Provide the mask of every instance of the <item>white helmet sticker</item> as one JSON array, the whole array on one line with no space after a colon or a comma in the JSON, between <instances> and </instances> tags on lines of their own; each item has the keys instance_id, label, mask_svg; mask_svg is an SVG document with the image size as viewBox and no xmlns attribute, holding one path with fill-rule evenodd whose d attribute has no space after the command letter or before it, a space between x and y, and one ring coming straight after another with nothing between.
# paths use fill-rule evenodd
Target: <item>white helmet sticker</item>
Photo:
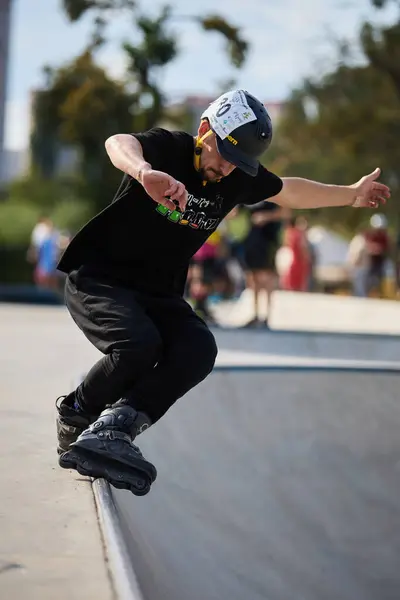
<instances>
[{"instance_id":1,"label":"white helmet sticker","mask_svg":"<svg viewBox=\"0 0 400 600\"><path fill-rule=\"evenodd\" d=\"M246 96L243 90L234 90L222 95L211 104L203 113L201 118L208 118L211 126L215 133L222 139L224 139L229 136L231 132L245 123L253 121L257 119L256 115L249 106L247 102Z\"/></svg>"}]
</instances>

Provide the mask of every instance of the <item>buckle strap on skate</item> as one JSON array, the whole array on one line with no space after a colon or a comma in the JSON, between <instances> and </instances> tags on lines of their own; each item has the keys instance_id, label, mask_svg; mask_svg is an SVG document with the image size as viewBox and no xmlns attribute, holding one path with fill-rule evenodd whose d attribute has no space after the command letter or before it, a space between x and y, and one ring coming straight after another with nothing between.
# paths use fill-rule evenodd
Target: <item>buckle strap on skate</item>
<instances>
[{"instance_id":1,"label":"buckle strap on skate","mask_svg":"<svg viewBox=\"0 0 400 600\"><path fill-rule=\"evenodd\" d=\"M61 395L63 396L60 396L56 399L55 404L56 407L58 412L60 413L61 408L61 404L63 400L68 396L65 395Z\"/></svg>"},{"instance_id":2,"label":"buckle strap on skate","mask_svg":"<svg viewBox=\"0 0 400 600\"><path fill-rule=\"evenodd\" d=\"M130 444L132 440L129 434L122 432L114 430L108 429L105 430L97 432L97 437L103 440L108 440L112 441L118 439L128 442Z\"/></svg>"}]
</instances>

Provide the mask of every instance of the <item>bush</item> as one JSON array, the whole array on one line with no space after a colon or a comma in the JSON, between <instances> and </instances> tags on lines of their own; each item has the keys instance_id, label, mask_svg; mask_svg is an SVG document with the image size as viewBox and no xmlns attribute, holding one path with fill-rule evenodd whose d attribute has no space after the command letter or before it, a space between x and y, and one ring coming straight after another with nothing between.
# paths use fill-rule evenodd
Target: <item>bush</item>
<instances>
[{"instance_id":1,"label":"bush","mask_svg":"<svg viewBox=\"0 0 400 600\"><path fill-rule=\"evenodd\" d=\"M57 229L66 230L71 233L74 233L80 229L92 216L92 211L88 202L74 199L63 200L54 207L49 216Z\"/></svg>"},{"instance_id":2,"label":"bush","mask_svg":"<svg viewBox=\"0 0 400 600\"><path fill-rule=\"evenodd\" d=\"M28 247L32 230L41 213L40 209L28 203L18 202L6 202L0 204L0 246L18 246L25 245Z\"/></svg>"}]
</instances>

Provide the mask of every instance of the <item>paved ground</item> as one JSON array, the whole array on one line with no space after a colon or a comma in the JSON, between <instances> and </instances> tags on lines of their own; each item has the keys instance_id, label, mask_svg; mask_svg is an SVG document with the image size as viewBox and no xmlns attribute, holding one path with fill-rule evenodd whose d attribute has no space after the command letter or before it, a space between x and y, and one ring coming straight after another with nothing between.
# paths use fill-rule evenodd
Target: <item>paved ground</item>
<instances>
[{"instance_id":1,"label":"paved ground","mask_svg":"<svg viewBox=\"0 0 400 600\"><path fill-rule=\"evenodd\" d=\"M217 372L170 411L165 420L144 435L139 443L159 467L159 477L151 493L142 499L123 492L116 496L132 556L148 600L240 600L350 600L397 600L399 587L400 531L399 430L398 375ZM0 433L3 443L0 458L1 493L0 504L0 598L39 600L111 599L112 592L107 574L91 490L86 479L59 469L56 465L53 399L69 389L73 379L88 369L99 356L72 323L63 308L0 305L0 328L3 343L0 353ZM232 357L232 351L261 353L288 359L293 356L361 360L400 361L400 344L397 338L362 338L280 333L216 331L221 351L220 364Z\"/></svg>"},{"instance_id":2,"label":"paved ground","mask_svg":"<svg viewBox=\"0 0 400 600\"><path fill-rule=\"evenodd\" d=\"M76 370L80 366L79 355L84 362L85 350L77 354L73 351L79 341L63 310L37 307L9 306L1 305L0 310L1 347L0 352L0 436L1 440L0 469L1 490L0 503L0 598L18 600L81 600L85 599L110 600L113 596L107 572L91 487L89 480L59 469L55 450L54 399L68 389L71 379L71 368Z\"/></svg>"},{"instance_id":3,"label":"paved ground","mask_svg":"<svg viewBox=\"0 0 400 600\"><path fill-rule=\"evenodd\" d=\"M154 600L351 600L398 600L400 585L400 412L398 375L279 373L216 373L169 412L165 420L140 438L140 446L159 468L159 476L149 496L139 499L124 491L115 494L132 556L145 597Z\"/></svg>"}]
</instances>

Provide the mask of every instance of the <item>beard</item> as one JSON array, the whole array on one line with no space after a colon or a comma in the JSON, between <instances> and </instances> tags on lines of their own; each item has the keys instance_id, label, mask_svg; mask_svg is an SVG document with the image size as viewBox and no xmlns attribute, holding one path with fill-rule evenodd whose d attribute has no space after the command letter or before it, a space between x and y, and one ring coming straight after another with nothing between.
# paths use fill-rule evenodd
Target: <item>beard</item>
<instances>
[{"instance_id":1,"label":"beard","mask_svg":"<svg viewBox=\"0 0 400 600\"><path fill-rule=\"evenodd\" d=\"M210 183L215 183L217 182L224 177L221 173L211 168L203 169L205 168L200 168L199 171L200 174L203 179L204 180Z\"/></svg>"}]
</instances>

